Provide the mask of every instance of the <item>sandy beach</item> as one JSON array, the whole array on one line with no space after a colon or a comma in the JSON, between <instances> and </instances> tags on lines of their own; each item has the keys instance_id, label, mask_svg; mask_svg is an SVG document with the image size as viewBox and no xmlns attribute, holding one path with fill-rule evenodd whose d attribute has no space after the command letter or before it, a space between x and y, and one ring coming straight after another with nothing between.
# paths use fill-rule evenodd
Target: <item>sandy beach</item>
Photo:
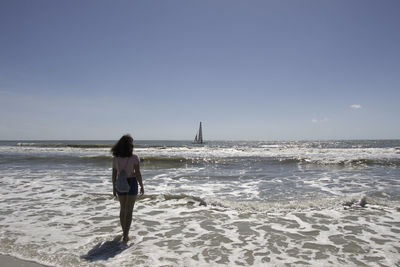
<instances>
[{"instance_id":1,"label":"sandy beach","mask_svg":"<svg viewBox=\"0 0 400 267\"><path fill-rule=\"evenodd\" d=\"M15 257L4 255L0 255L0 264L1 266L14 267L41 267L46 266L32 262L23 260L15 258Z\"/></svg>"}]
</instances>

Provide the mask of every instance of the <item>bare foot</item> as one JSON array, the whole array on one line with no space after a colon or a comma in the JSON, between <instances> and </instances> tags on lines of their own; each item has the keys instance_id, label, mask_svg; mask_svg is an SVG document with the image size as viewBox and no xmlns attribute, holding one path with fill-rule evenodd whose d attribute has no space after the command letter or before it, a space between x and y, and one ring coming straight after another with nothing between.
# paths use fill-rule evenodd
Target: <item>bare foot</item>
<instances>
[{"instance_id":1,"label":"bare foot","mask_svg":"<svg viewBox=\"0 0 400 267\"><path fill-rule=\"evenodd\" d=\"M124 236L123 241L121 242L127 243L129 240L129 236Z\"/></svg>"}]
</instances>

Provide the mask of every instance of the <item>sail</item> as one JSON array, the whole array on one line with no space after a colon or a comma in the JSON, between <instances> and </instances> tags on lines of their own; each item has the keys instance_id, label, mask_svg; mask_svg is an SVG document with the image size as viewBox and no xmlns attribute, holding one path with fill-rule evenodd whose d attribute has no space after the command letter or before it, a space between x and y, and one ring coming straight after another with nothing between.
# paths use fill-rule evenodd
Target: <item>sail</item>
<instances>
[{"instance_id":1,"label":"sail","mask_svg":"<svg viewBox=\"0 0 400 267\"><path fill-rule=\"evenodd\" d=\"M198 131L195 137L194 142L195 143L199 144L203 144L203 140L202 127L202 123L200 122L199 130Z\"/></svg>"},{"instance_id":2,"label":"sail","mask_svg":"<svg viewBox=\"0 0 400 267\"><path fill-rule=\"evenodd\" d=\"M198 141L199 143L203 143L202 130L202 123L200 122L199 132Z\"/></svg>"}]
</instances>

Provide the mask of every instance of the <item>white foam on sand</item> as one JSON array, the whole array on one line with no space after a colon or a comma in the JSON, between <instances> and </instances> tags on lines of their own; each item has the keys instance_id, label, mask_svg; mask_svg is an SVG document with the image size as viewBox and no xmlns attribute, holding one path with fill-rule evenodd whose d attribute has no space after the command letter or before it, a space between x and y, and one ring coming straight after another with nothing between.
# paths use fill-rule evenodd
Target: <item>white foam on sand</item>
<instances>
[{"instance_id":1,"label":"white foam on sand","mask_svg":"<svg viewBox=\"0 0 400 267\"><path fill-rule=\"evenodd\" d=\"M368 205L364 208L357 206L344 206L337 201L321 202L317 205L275 203L275 209L270 208L272 204L219 200L209 201L208 205L194 197L157 195L145 198L137 202L131 234L132 240L128 247L121 248L111 242L120 232L118 221L118 212L119 204L106 194L82 194L72 190L51 188L46 187L42 188L34 187L37 193L29 198L24 197L24 192L8 195L1 189L8 207L2 204L1 227L0 237L1 241L0 252L53 265L67 266L108 265L119 265L130 264L146 266L172 265L181 266L265 265L305 264L315 266L359 265L392 265L400 263L400 242L397 237L400 232L400 212L394 208L384 206ZM101 254L91 258L86 256L95 248L105 246L106 241L116 253ZM61 197L54 198L54 191Z\"/></svg>"}]
</instances>

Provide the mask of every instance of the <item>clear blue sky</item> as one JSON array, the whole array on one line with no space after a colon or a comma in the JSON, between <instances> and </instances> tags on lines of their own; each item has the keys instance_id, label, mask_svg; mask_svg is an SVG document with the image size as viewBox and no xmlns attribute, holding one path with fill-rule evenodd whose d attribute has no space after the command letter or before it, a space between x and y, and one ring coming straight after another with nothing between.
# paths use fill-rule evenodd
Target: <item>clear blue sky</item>
<instances>
[{"instance_id":1,"label":"clear blue sky","mask_svg":"<svg viewBox=\"0 0 400 267\"><path fill-rule=\"evenodd\" d=\"M204 125L205 139L277 140L288 139L343 139L400 138L400 0L350 0L264 0L260 1L214 0L190 1L186 0L132 1L89 0L83 1L1 0L0 6L0 139L117 139L122 134L129 132L137 139L193 139L200 120Z\"/></svg>"}]
</instances>

